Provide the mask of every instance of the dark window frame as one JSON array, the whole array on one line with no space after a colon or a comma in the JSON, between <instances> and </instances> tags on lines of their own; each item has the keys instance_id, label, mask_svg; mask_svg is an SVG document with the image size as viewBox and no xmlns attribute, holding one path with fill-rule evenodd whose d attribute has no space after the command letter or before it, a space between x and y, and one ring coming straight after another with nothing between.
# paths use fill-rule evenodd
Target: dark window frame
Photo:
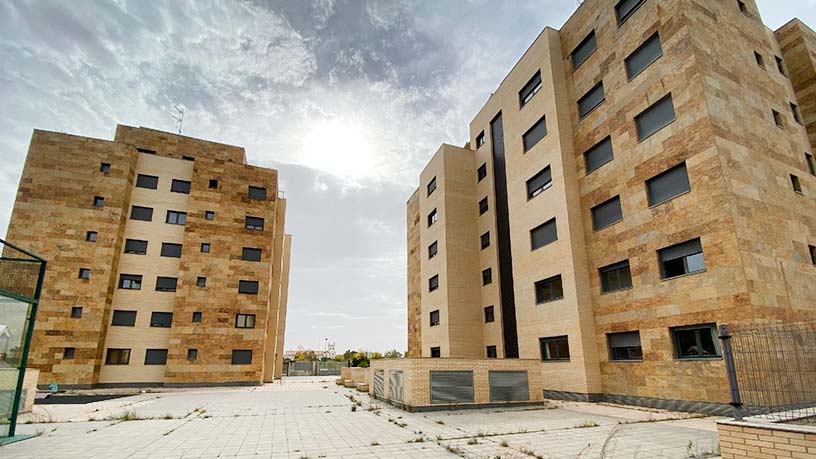
<instances>
[{"instance_id":1,"label":"dark window frame","mask_svg":"<svg viewBox=\"0 0 816 459\"><path fill-rule=\"evenodd\" d=\"M146 240L126 239L123 249L123 253L129 254L142 255L146 255L149 244L150 243ZM132 247L135 245L137 247Z\"/></svg>"},{"instance_id":2,"label":"dark window frame","mask_svg":"<svg viewBox=\"0 0 816 459\"><path fill-rule=\"evenodd\" d=\"M780 74L786 77L788 77L787 69L785 68L784 61L781 57L774 55L775 60L776 62L777 68Z\"/></svg>"},{"instance_id":3,"label":"dark window frame","mask_svg":"<svg viewBox=\"0 0 816 459\"><path fill-rule=\"evenodd\" d=\"M645 181L648 207L651 208L661 205L683 195L687 194L691 192L691 185L687 166L685 161L684 161L672 167L653 176ZM664 198L661 200L653 200L652 186L657 183L673 174L682 169L685 173L685 185L687 185L687 189L682 190Z\"/></svg>"},{"instance_id":4,"label":"dark window frame","mask_svg":"<svg viewBox=\"0 0 816 459\"><path fill-rule=\"evenodd\" d=\"M492 306L488 306L484 307L484 323L491 323L495 322L495 305L490 305Z\"/></svg>"},{"instance_id":5,"label":"dark window frame","mask_svg":"<svg viewBox=\"0 0 816 459\"><path fill-rule=\"evenodd\" d=\"M603 80L601 80L582 95L576 102L578 107L579 121L584 119L596 110L599 106L605 102L605 92ZM582 103L594 96L599 89L602 95L602 97L591 106L582 107Z\"/></svg>"},{"instance_id":6,"label":"dark window frame","mask_svg":"<svg viewBox=\"0 0 816 459\"><path fill-rule=\"evenodd\" d=\"M484 269L481 273L482 277L482 286L490 285L493 281L492 276L492 269L493 268L489 267Z\"/></svg>"},{"instance_id":7,"label":"dark window frame","mask_svg":"<svg viewBox=\"0 0 816 459\"><path fill-rule=\"evenodd\" d=\"M602 267L598 269L601 289L601 294L611 293L633 289L632 281L630 260L626 259ZM615 273L614 285L608 275ZM627 277L621 277L621 272L625 272Z\"/></svg>"},{"instance_id":8,"label":"dark window frame","mask_svg":"<svg viewBox=\"0 0 816 459\"><path fill-rule=\"evenodd\" d=\"M594 232L597 232L615 225L616 224L621 222L624 220L624 216L622 208L622 200L620 199L620 195L616 195L594 206L589 210L591 211L592 227ZM596 210L600 210L604 206L610 205L614 202L617 202L620 215L620 218L609 222L600 227L596 221Z\"/></svg>"},{"instance_id":9,"label":"dark window frame","mask_svg":"<svg viewBox=\"0 0 816 459\"><path fill-rule=\"evenodd\" d=\"M136 182L135 183L135 187L154 190L158 189L159 177L151 175L143 174L137 174Z\"/></svg>"},{"instance_id":10,"label":"dark window frame","mask_svg":"<svg viewBox=\"0 0 816 459\"><path fill-rule=\"evenodd\" d=\"M205 211L205 220L211 221L214 220L215 214L215 212L213 211Z\"/></svg>"},{"instance_id":11,"label":"dark window frame","mask_svg":"<svg viewBox=\"0 0 816 459\"><path fill-rule=\"evenodd\" d=\"M437 187L436 182L436 176L434 176L428 183L426 187L427 189L427 196L429 196L435 191Z\"/></svg>"},{"instance_id":12,"label":"dark window frame","mask_svg":"<svg viewBox=\"0 0 816 459\"><path fill-rule=\"evenodd\" d=\"M144 365L166 365L167 363L168 349L155 349L151 348L145 350L145 354ZM160 357L157 360L156 357Z\"/></svg>"},{"instance_id":13,"label":"dark window frame","mask_svg":"<svg viewBox=\"0 0 816 459\"><path fill-rule=\"evenodd\" d=\"M187 355L186 359L189 361L196 361L198 357L198 349L196 348L188 348L187 351Z\"/></svg>"},{"instance_id":14,"label":"dark window frame","mask_svg":"<svg viewBox=\"0 0 816 459\"><path fill-rule=\"evenodd\" d=\"M210 253L211 249L211 243L205 242L200 244L200 252L205 253Z\"/></svg>"},{"instance_id":15,"label":"dark window frame","mask_svg":"<svg viewBox=\"0 0 816 459\"><path fill-rule=\"evenodd\" d=\"M490 233L491 232L487 231L480 236L480 250L483 250L489 247L491 243L490 238Z\"/></svg>"},{"instance_id":16,"label":"dark window frame","mask_svg":"<svg viewBox=\"0 0 816 459\"><path fill-rule=\"evenodd\" d=\"M435 241L429 245L428 248L428 259L432 258L438 254L438 241Z\"/></svg>"},{"instance_id":17,"label":"dark window frame","mask_svg":"<svg viewBox=\"0 0 816 459\"><path fill-rule=\"evenodd\" d=\"M614 8L618 26L619 27L635 14L635 12L639 10L646 1L647 0L634 0L637 2L630 7L631 8L622 15L621 16L620 10L620 6L629 0L621 0L616 3Z\"/></svg>"},{"instance_id":18,"label":"dark window frame","mask_svg":"<svg viewBox=\"0 0 816 459\"><path fill-rule=\"evenodd\" d=\"M197 276L196 282L196 286L200 288L206 287L206 282L207 278L203 276Z\"/></svg>"},{"instance_id":19,"label":"dark window frame","mask_svg":"<svg viewBox=\"0 0 816 459\"><path fill-rule=\"evenodd\" d=\"M440 316L440 312L437 308L437 310L430 311L429 316L429 326L431 327L435 326L439 326L441 322Z\"/></svg>"},{"instance_id":20,"label":"dark window frame","mask_svg":"<svg viewBox=\"0 0 816 459\"><path fill-rule=\"evenodd\" d=\"M260 285L259 281L247 280L239 280L238 293L241 294L258 295L259 293Z\"/></svg>"},{"instance_id":21,"label":"dark window frame","mask_svg":"<svg viewBox=\"0 0 816 459\"><path fill-rule=\"evenodd\" d=\"M594 28L586 35L578 45L577 44L570 54L570 59L573 73L597 51L597 41ZM584 51L583 47L588 45L592 42L592 49L581 58L579 62L576 62L576 54Z\"/></svg>"},{"instance_id":22,"label":"dark window frame","mask_svg":"<svg viewBox=\"0 0 816 459\"><path fill-rule=\"evenodd\" d=\"M140 221L152 221L153 213L154 208L141 206L132 205L131 210L130 219ZM137 213L139 218L137 218ZM148 218L141 218L146 217Z\"/></svg>"},{"instance_id":23,"label":"dark window frame","mask_svg":"<svg viewBox=\"0 0 816 459\"><path fill-rule=\"evenodd\" d=\"M172 179L171 184L170 191L176 193L185 194L189 194L191 189L191 182L189 181L177 179Z\"/></svg>"},{"instance_id":24,"label":"dark window frame","mask_svg":"<svg viewBox=\"0 0 816 459\"><path fill-rule=\"evenodd\" d=\"M247 247L242 247L242 253L241 258L243 261L260 262L262 258L263 253L261 248Z\"/></svg>"},{"instance_id":25,"label":"dark window frame","mask_svg":"<svg viewBox=\"0 0 816 459\"><path fill-rule=\"evenodd\" d=\"M162 292L176 292L178 287L178 277L162 276L157 276L156 280L155 291ZM170 280L174 281L172 288L170 285ZM167 285L160 285L165 284Z\"/></svg>"},{"instance_id":26,"label":"dark window frame","mask_svg":"<svg viewBox=\"0 0 816 459\"><path fill-rule=\"evenodd\" d=\"M803 194L802 185L801 187L801 182L798 176L794 174L790 174L790 179L793 191L799 194Z\"/></svg>"},{"instance_id":27,"label":"dark window frame","mask_svg":"<svg viewBox=\"0 0 816 459\"><path fill-rule=\"evenodd\" d=\"M487 177L487 170L486 163L482 163L482 164L477 170L477 183L481 182L481 181Z\"/></svg>"},{"instance_id":28,"label":"dark window frame","mask_svg":"<svg viewBox=\"0 0 816 459\"><path fill-rule=\"evenodd\" d=\"M486 358L490 359L492 358L493 359L498 358L497 350L497 346L495 345L487 345L486 348Z\"/></svg>"},{"instance_id":29,"label":"dark window frame","mask_svg":"<svg viewBox=\"0 0 816 459\"><path fill-rule=\"evenodd\" d=\"M781 129L785 129L785 125L784 120L781 114L781 113L774 109L772 109L772 117L774 122L776 126L777 127Z\"/></svg>"},{"instance_id":30,"label":"dark window frame","mask_svg":"<svg viewBox=\"0 0 816 459\"><path fill-rule=\"evenodd\" d=\"M639 113L634 118L638 143L642 142L661 131L676 121L677 116L673 101L672 93L669 92ZM653 113L668 101L671 108L672 115L671 119L666 121L661 124L656 124L654 129L649 132L644 134L639 121Z\"/></svg>"},{"instance_id":31,"label":"dark window frame","mask_svg":"<svg viewBox=\"0 0 816 459\"><path fill-rule=\"evenodd\" d=\"M200 323L202 322L203 314L201 311L194 311L192 314L191 318L191 322L194 323Z\"/></svg>"},{"instance_id":32,"label":"dark window frame","mask_svg":"<svg viewBox=\"0 0 816 459\"><path fill-rule=\"evenodd\" d=\"M523 133L522 137L523 151L525 154L534 148L539 143L547 137L548 131L546 121L546 115L544 115L535 122ZM534 141L530 141L531 136L536 133L539 128L543 129L543 133L536 139Z\"/></svg>"},{"instance_id":33,"label":"dark window frame","mask_svg":"<svg viewBox=\"0 0 816 459\"><path fill-rule=\"evenodd\" d=\"M265 223L265 219L261 217L258 217L247 215L245 217L245 229L256 231L264 231Z\"/></svg>"},{"instance_id":34,"label":"dark window frame","mask_svg":"<svg viewBox=\"0 0 816 459\"><path fill-rule=\"evenodd\" d=\"M482 146L485 144L485 132L481 131L476 137L475 141L477 150Z\"/></svg>"},{"instance_id":35,"label":"dark window frame","mask_svg":"<svg viewBox=\"0 0 816 459\"><path fill-rule=\"evenodd\" d=\"M235 319L234 328L243 329L254 329L256 324L256 314L236 313Z\"/></svg>"},{"instance_id":36,"label":"dark window frame","mask_svg":"<svg viewBox=\"0 0 816 459\"><path fill-rule=\"evenodd\" d=\"M431 358L441 358L441 347L437 346L435 347L431 347L430 350Z\"/></svg>"},{"instance_id":37,"label":"dark window frame","mask_svg":"<svg viewBox=\"0 0 816 459\"><path fill-rule=\"evenodd\" d=\"M816 265L816 246L808 244L808 250L811 258L811 262L815 267Z\"/></svg>"},{"instance_id":38,"label":"dark window frame","mask_svg":"<svg viewBox=\"0 0 816 459\"><path fill-rule=\"evenodd\" d=\"M799 125L803 125L803 123L800 111L798 105L792 102L789 102L790 107L794 121Z\"/></svg>"},{"instance_id":39,"label":"dark window frame","mask_svg":"<svg viewBox=\"0 0 816 459\"><path fill-rule=\"evenodd\" d=\"M106 350L105 365L128 365L130 359L131 353L131 349L127 348L107 348Z\"/></svg>"},{"instance_id":40,"label":"dark window frame","mask_svg":"<svg viewBox=\"0 0 816 459\"><path fill-rule=\"evenodd\" d=\"M97 242L98 234L98 232L94 231L87 231L85 241L88 242Z\"/></svg>"},{"instance_id":41,"label":"dark window frame","mask_svg":"<svg viewBox=\"0 0 816 459\"><path fill-rule=\"evenodd\" d=\"M101 162L99 171L106 175L110 172L111 168L111 163Z\"/></svg>"},{"instance_id":42,"label":"dark window frame","mask_svg":"<svg viewBox=\"0 0 816 459\"><path fill-rule=\"evenodd\" d=\"M489 210L489 206L488 197L486 196L481 200L479 202L479 215L483 215L484 214Z\"/></svg>"},{"instance_id":43,"label":"dark window frame","mask_svg":"<svg viewBox=\"0 0 816 459\"><path fill-rule=\"evenodd\" d=\"M149 326L156 328L171 328L172 326L173 312L153 311L151 313L151 317ZM157 320L157 318L166 318L169 317L169 322L165 324L165 321L161 320Z\"/></svg>"},{"instance_id":44,"label":"dark window frame","mask_svg":"<svg viewBox=\"0 0 816 459\"><path fill-rule=\"evenodd\" d=\"M428 214L427 219L427 226L430 227L438 221L438 216L436 207Z\"/></svg>"},{"instance_id":45,"label":"dark window frame","mask_svg":"<svg viewBox=\"0 0 816 459\"><path fill-rule=\"evenodd\" d=\"M766 70L766 66L763 55L756 51L754 51L754 54L755 60L758 66L764 70Z\"/></svg>"},{"instance_id":46,"label":"dark window frame","mask_svg":"<svg viewBox=\"0 0 816 459\"><path fill-rule=\"evenodd\" d=\"M126 274L122 273L119 277L118 286L119 289L132 290L141 290L143 280L143 276L141 275Z\"/></svg>"},{"instance_id":47,"label":"dark window frame","mask_svg":"<svg viewBox=\"0 0 816 459\"><path fill-rule=\"evenodd\" d=\"M561 362L570 361L569 340L567 335L559 335L561 336L539 337L540 357L542 362ZM547 345L554 342L556 344L563 343L567 344L565 349L557 348L551 348ZM553 356L553 350L557 350L557 356ZM566 350L566 356L561 355L563 350Z\"/></svg>"},{"instance_id":48,"label":"dark window frame","mask_svg":"<svg viewBox=\"0 0 816 459\"><path fill-rule=\"evenodd\" d=\"M182 252L182 244L165 242L162 242L161 250L159 256L164 257L181 258ZM174 254L177 253L177 255Z\"/></svg>"},{"instance_id":49,"label":"dark window frame","mask_svg":"<svg viewBox=\"0 0 816 459\"><path fill-rule=\"evenodd\" d=\"M631 81L643 72L659 59L663 56L662 42L660 41L659 32L656 31L644 41L624 59L624 65L626 72L628 81ZM644 65L634 72L631 72L630 65L632 59L638 57L638 53L641 53L645 51L653 44L656 39L658 50L658 52L651 60L645 61Z\"/></svg>"},{"instance_id":50,"label":"dark window frame","mask_svg":"<svg viewBox=\"0 0 816 459\"><path fill-rule=\"evenodd\" d=\"M70 318L72 318L77 319L82 317L83 311L83 307L79 306L72 306L70 314Z\"/></svg>"},{"instance_id":51,"label":"dark window frame","mask_svg":"<svg viewBox=\"0 0 816 459\"><path fill-rule=\"evenodd\" d=\"M556 217L553 217L547 221L535 227L530 230L530 243L531 251L537 250L555 242L558 241L558 237ZM547 238L546 242L536 245L536 241L535 234L536 231L544 231L551 226L552 228L553 238Z\"/></svg>"},{"instance_id":52,"label":"dark window frame","mask_svg":"<svg viewBox=\"0 0 816 459\"><path fill-rule=\"evenodd\" d=\"M561 300L564 298L563 280L561 274L558 274L553 276L534 282L534 296L535 304L539 305ZM545 297L540 294L544 291L540 289L546 285L548 296Z\"/></svg>"},{"instance_id":53,"label":"dark window frame","mask_svg":"<svg viewBox=\"0 0 816 459\"><path fill-rule=\"evenodd\" d=\"M186 222L187 213L185 212L173 210L167 210L165 223L168 224L184 226Z\"/></svg>"},{"instance_id":54,"label":"dark window frame","mask_svg":"<svg viewBox=\"0 0 816 459\"><path fill-rule=\"evenodd\" d=\"M250 349L233 349L231 356L231 365L251 365L253 357L253 351Z\"/></svg>"},{"instance_id":55,"label":"dark window frame","mask_svg":"<svg viewBox=\"0 0 816 459\"><path fill-rule=\"evenodd\" d=\"M122 310L114 309L111 314L111 326L134 327L136 323L138 312L135 310Z\"/></svg>"},{"instance_id":56,"label":"dark window frame","mask_svg":"<svg viewBox=\"0 0 816 459\"><path fill-rule=\"evenodd\" d=\"M808 168L808 170L810 174L816 176L816 160L812 154L805 152L805 161Z\"/></svg>"},{"instance_id":57,"label":"dark window frame","mask_svg":"<svg viewBox=\"0 0 816 459\"><path fill-rule=\"evenodd\" d=\"M92 204L93 207L97 208L104 207L105 202L105 198L101 196L94 196Z\"/></svg>"},{"instance_id":58,"label":"dark window frame","mask_svg":"<svg viewBox=\"0 0 816 459\"><path fill-rule=\"evenodd\" d=\"M76 352L76 348L74 347L65 347L63 350L63 354L62 359L65 360L73 360L75 357Z\"/></svg>"},{"instance_id":59,"label":"dark window frame","mask_svg":"<svg viewBox=\"0 0 816 459\"><path fill-rule=\"evenodd\" d=\"M91 273L91 269L89 268L79 268L78 278L82 280L89 280L90 278Z\"/></svg>"},{"instance_id":60,"label":"dark window frame","mask_svg":"<svg viewBox=\"0 0 816 459\"><path fill-rule=\"evenodd\" d=\"M439 275L437 274L429 278L428 283L429 292L433 292L439 288Z\"/></svg>"},{"instance_id":61,"label":"dark window frame","mask_svg":"<svg viewBox=\"0 0 816 459\"><path fill-rule=\"evenodd\" d=\"M604 165L614 160L614 150L611 139L611 135L608 135L592 146L585 151L584 151L583 155L586 172L585 176L593 172L600 169ZM609 157L601 162L600 162L590 169L590 157L595 153L603 152L607 144L609 147Z\"/></svg>"},{"instance_id":62,"label":"dark window frame","mask_svg":"<svg viewBox=\"0 0 816 459\"><path fill-rule=\"evenodd\" d=\"M530 102L535 95L540 91L543 86L540 69L538 69L522 88L519 92L519 107L520 109Z\"/></svg>"},{"instance_id":63,"label":"dark window frame","mask_svg":"<svg viewBox=\"0 0 816 459\"><path fill-rule=\"evenodd\" d=\"M704 323L684 326L670 327L670 335L672 339L675 360L716 360L722 358L722 352L719 344L716 323ZM697 355L686 355L687 353L681 352L680 339L677 332L688 332L695 331L695 345L698 349ZM715 353L707 355L700 353L699 350L702 346L702 340L701 331L705 331L710 332L710 337Z\"/></svg>"},{"instance_id":64,"label":"dark window frame","mask_svg":"<svg viewBox=\"0 0 816 459\"><path fill-rule=\"evenodd\" d=\"M247 197L250 199L255 200L266 201L268 198L267 189L266 187L262 187L250 185L248 186Z\"/></svg>"},{"instance_id":65,"label":"dark window frame","mask_svg":"<svg viewBox=\"0 0 816 459\"><path fill-rule=\"evenodd\" d=\"M609 360L616 362L643 362L642 343L639 330L634 330L632 331L607 333L607 345L609 352ZM616 341L616 337L621 337L621 338L634 336L636 333L638 345L631 345L627 346L613 345L613 341Z\"/></svg>"},{"instance_id":66,"label":"dark window frame","mask_svg":"<svg viewBox=\"0 0 816 459\"><path fill-rule=\"evenodd\" d=\"M548 189L552 187L552 174L550 165L548 165L526 181L526 185L527 199L528 201L538 196ZM549 179L544 182L539 186L533 189L530 187L545 176L549 176Z\"/></svg>"},{"instance_id":67,"label":"dark window frame","mask_svg":"<svg viewBox=\"0 0 816 459\"><path fill-rule=\"evenodd\" d=\"M705 258L704 249L700 238L695 238L685 241L662 248L657 251L658 260L660 271L661 280L667 280L705 272L707 269L705 262ZM677 250L682 246L693 246L699 244L700 250L679 257L669 258L664 260L664 254L672 249ZM672 275L667 275L666 263L675 261L676 260L682 260L684 272ZM688 259L697 255L702 255L702 268L692 271L690 269Z\"/></svg>"}]
</instances>

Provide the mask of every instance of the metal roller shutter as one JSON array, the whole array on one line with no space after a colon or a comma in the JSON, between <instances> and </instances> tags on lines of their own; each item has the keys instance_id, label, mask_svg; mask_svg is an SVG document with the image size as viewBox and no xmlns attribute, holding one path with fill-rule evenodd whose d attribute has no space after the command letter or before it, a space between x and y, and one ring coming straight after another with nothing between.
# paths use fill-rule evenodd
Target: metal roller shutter
<instances>
[{"instance_id":1,"label":"metal roller shutter","mask_svg":"<svg viewBox=\"0 0 816 459\"><path fill-rule=\"evenodd\" d=\"M474 401L473 371L430 371L430 378L431 403L465 403Z\"/></svg>"},{"instance_id":2,"label":"metal roller shutter","mask_svg":"<svg viewBox=\"0 0 816 459\"><path fill-rule=\"evenodd\" d=\"M384 393L384 370L375 370L373 377L373 385L374 395L378 397L383 397Z\"/></svg>"},{"instance_id":3,"label":"metal roller shutter","mask_svg":"<svg viewBox=\"0 0 816 459\"><path fill-rule=\"evenodd\" d=\"M403 402L403 370L390 370L389 377L389 399L394 401Z\"/></svg>"},{"instance_id":4,"label":"metal roller shutter","mask_svg":"<svg viewBox=\"0 0 816 459\"><path fill-rule=\"evenodd\" d=\"M489 375L490 397L491 401L526 401L530 399L529 395L528 376L526 371L490 371Z\"/></svg>"}]
</instances>

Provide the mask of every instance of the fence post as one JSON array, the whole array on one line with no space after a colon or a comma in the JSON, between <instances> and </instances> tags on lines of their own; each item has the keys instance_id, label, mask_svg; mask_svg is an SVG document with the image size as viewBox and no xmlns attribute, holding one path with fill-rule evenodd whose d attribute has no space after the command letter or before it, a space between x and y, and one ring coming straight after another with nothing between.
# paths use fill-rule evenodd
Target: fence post
<instances>
[{"instance_id":1,"label":"fence post","mask_svg":"<svg viewBox=\"0 0 816 459\"><path fill-rule=\"evenodd\" d=\"M730 405L734 406L734 419L739 421L743 420L742 405L734 362L734 357L731 340L732 337L728 325L722 324L719 328L719 338L722 343L723 357L724 357L731 400Z\"/></svg>"}]
</instances>

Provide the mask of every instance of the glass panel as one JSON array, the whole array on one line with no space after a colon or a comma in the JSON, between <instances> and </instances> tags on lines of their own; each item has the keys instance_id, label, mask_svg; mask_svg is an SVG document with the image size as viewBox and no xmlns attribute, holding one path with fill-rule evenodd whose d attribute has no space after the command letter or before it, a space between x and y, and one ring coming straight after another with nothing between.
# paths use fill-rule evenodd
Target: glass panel
<instances>
[{"instance_id":1,"label":"glass panel","mask_svg":"<svg viewBox=\"0 0 816 459\"><path fill-rule=\"evenodd\" d=\"M575 49L571 54L573 69L578 67L595 51L597 47L595 35L595 31L593 29L588 35Z\"/></svg>"},{"instance_id":2,"label":"glass panel","mask_svg":"<svg viewBox=\"0 0 816 459\"><path fill-rule=\"evenodd\" d=\"M662 55L662 50L658 34L656 33L648 39L625 60L626 67L628 78L630 79L637 75Z\"/></svg>"},{"instance_id":3,"label":"glass panel","mask_svg":"<svg viewBox=\"0 0 816 459\"><path fill-rule=\"evenodd\" d=\"M527 181L527 186L528 200L538 195L551 185L551 168L548 166Z\"/></svg>"},{"instance_id":4,"label":"glass panel","mask_svg":"<svg viewBox=\"0 0 816 459\"><path fill-rule=\"evenodd\" d=\"M690 184L685 163L680 164L650 179L646 182L649 196L649 204L652 206L665 202L679 195L690 191Z\"/></svg>"},{"instance_id":5,"label":"glass panel","mask_svg":"<svg viewBox=\"0 0 816 459\"><path fill-rule=\"evenodd\" d=\"M611 141L611 137L607 137L584 153L586 163L587 175L613 159L613 151Z\"/></svg>"},{"instance_id":6,"label":"glass panel","mask_svg":"<svg viewBox=\"0 0 816 459\"><path fill-rule=\"evenodd\" d=\"M603 82L599 82L596 86L591 89L582 97L578 101L579 116L582 118L585 116L602 102L605 100L604 89Z\"/></svg>"},{"instance_id":7,"label":"glass panel","mask_svg":"<svg viewBox=\"0 0 816 459\"><path fill-rule=\"evenodd\" d=\"M620 198L617 196L597 206L592 209L593 229L598 230L606 227L623 219L620 201Z\"/></svg>"},{"instance_id":8,"label":"glass panel","mask_svg":"<svg viewBox=\"0 0 816 459\"><path fill-rule=\"evenodd\" d=\"M638 136L638 140L642 140L658 131L670 123L675 119L675 114L671 94L665 97L645 110L635 118Z\"/></svg>"},{"instance_id":9,"label":"glass panel","mask_svg":"<svg viewBox=\"0 0 816 459\"><path fill-rule=\"evenodd\" d=\"M529 150L542 139L546 136L547 132L546 122L546 118L543 117L535 123L523 136L523 142L524 150L527 151Z\"/></svg>"},{"instance_id":10,"label":"glass panel","mask_svg":"<svg viewBox=\"0 0 816 459\"><path fill-rule=\"evenodd\" d=\"M534 250L551 243L557 240L557 228L555 219L551 219L551 220L531 230L531 249Z\"/></svg>"}]
</instances>

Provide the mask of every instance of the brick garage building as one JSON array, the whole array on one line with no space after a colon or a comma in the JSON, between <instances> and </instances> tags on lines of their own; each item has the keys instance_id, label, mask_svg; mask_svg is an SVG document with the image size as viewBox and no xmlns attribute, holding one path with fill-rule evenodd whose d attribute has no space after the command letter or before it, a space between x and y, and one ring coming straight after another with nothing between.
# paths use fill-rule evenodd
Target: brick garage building
<instances>
[{"instance_id":1,"label":"brick garage building","mask_svg":"<svg viewBox=\"0 0 816 459\"><path fill-rule=\"evenodd\" d=\"M556 398L602 399L656 406L718 410L729 399L715 326L728 322L813 320L816 315L816 174L813 151L816 134L816 33L796 19L774 32L765 27L752 0L586 0L559 30L545 28L470 123L470 140L463 148L443 145L420 174L420 186L407 203L409 356L420 357L539 359L545 395Z\"/></svg>"},{"instance_id":2,"label":"brick garage building","mask_svg":"<svg viewBox=\"0 0 816 459\"><path fill-rule=\"evenodd\" d=\"M71 387L151 385L204 385L259 384L279 376L282 356L291 236L284 234L285 200L278 195L278 176L275 170L248 165L243 148L147 129L118 125L113 141L35 130L32 137L6 239L41 255L48 263L28 364L40 370L39 385L54 383Z\"/></svg>"}]
</instances>

